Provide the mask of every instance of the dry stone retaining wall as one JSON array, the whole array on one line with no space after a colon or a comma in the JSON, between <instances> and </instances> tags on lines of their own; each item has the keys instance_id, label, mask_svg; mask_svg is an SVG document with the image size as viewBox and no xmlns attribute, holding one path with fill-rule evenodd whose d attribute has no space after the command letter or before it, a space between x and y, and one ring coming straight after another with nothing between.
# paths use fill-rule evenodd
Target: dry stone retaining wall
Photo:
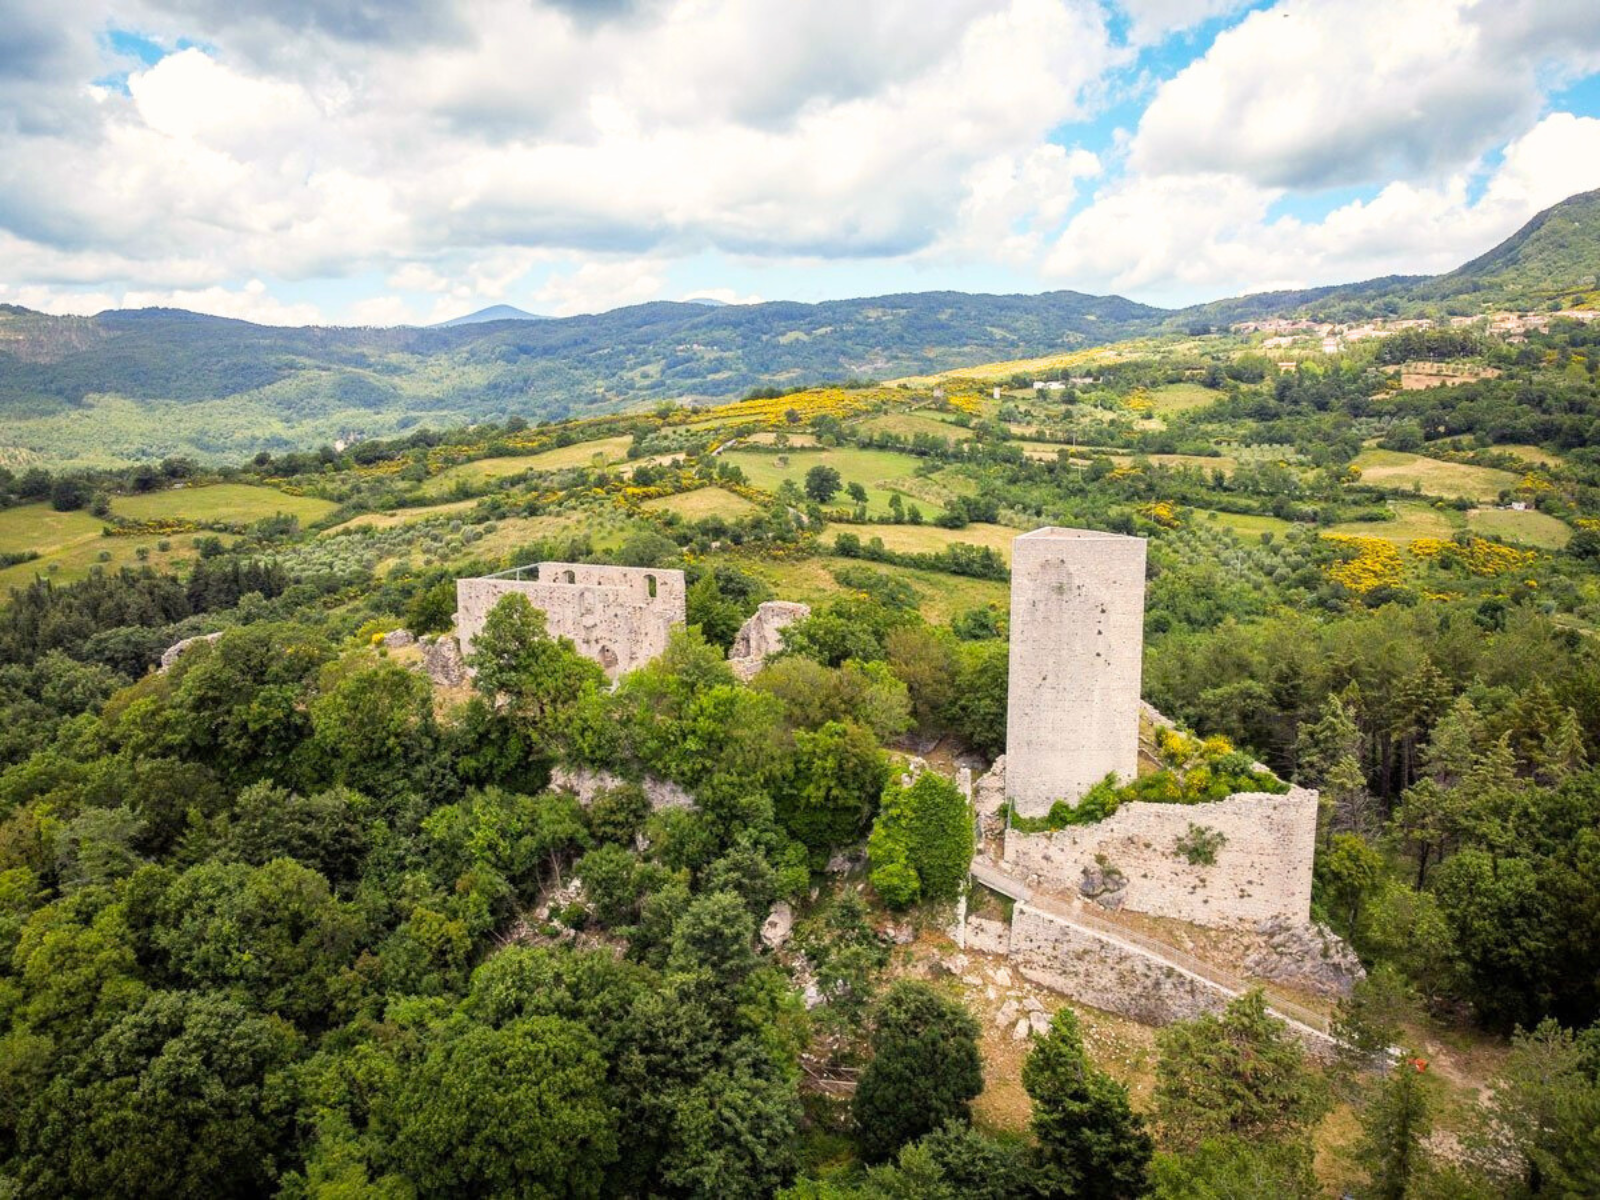
<instances>
[{"instance_id":1,"label":"dry stone retaining wall","mask_svg":"<svg viewBox=\"0 0 1600 1200\"><path fill-rule=\"evenodd\" d=\"M1108 937L1070 923L1063 918L1021 902L1015 906L1010 933L1010 957L1025 978L1068 995L1080 1002L1152 1025L1162 1025L1223 1008L1234 996L1217 984Z\"/></svg>"},{"instance_id":2,"label":"dry stone retaining wall","mask_svg":"<svg viewBox=\"0 0 1600 1200\"><path fill-rule=\"evenodd\" d=\"M665 651L672 626L686 622L686 585L682 571L587 564L546 562L527 569L537 574L534 580L501 575L457 580L457 627L462 653L467 654L494 604L506 594L520 593L546 614L548 631L554 636L570 638L580 653L601 665L612 678L650 662Z\"/></svg>"},{"instance_id":3,"label":"dry stone retaining wall","mask_svg":"<svg viewBox=\"0 0 1600 1200\"><path fill-rule=\"evenodd\" d=\"M1005 871L1043 889L1079 889L1086 871L1103 873L1107 865L1123 875L1125 886L1115 893L1123 908L1215 927L1284 917L1297 923L1309 920L1318 802L1316 791L1295 787L1285 794L1244 793L1211 803L1192 805L1128 802L1103 821L1046 833L1005 832ZM1215 865L1191 864L1175 847L1193 825L1216 830L1227 839L1215 851Z\"/></svg>"}]
</instances>

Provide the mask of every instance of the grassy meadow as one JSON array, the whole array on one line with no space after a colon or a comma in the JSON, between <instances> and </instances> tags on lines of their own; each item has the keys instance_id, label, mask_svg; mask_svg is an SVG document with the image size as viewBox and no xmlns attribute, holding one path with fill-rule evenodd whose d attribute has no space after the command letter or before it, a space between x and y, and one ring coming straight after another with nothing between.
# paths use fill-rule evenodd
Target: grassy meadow
<instances>
[{"instance_id":1,"label":"grassy meadow","mask_svg":"<svg viewBox=\"0 0 1600 1200\"><path fill-rule=\"evenodd\" d=\"M1370 448L1363 451L1354 461L1361 474L1361 482L1391 488L1416 488L1424 495L1485 501L1495 500L1502 491L1515 488L1519 478L1511 472L1442 461L1411 453Z\"/></svg>"},{"instance_id":2,"label":"grassy meadow","mask_svg":"<svg viewBox=\"0 0 1600 1200\"><path fill-rule=\"evenodd\" d=\"M697 521L714 516L733 521L754 515L761 510L755 504L722 488L708 487L648 501L641 506L648 511L672 512L689 521Z\"/></svg>"},{"instance_id":3,"label":"grassy meadow","mask_svg":"<svg viewBox=\"0 0 1600 1200\"><path fill-rule=\"evenodd\" d=\"M724 461L738 465L752 485L764 490L775 491L788 479L803 488L805 474L815 465L826 465L838 470L844 484L861 483L868 494L868 514L874 516L889 515L891 496L899 492L905 503L915 501L929 518L942 510L923 480L912 479L912 474L921 461L912 455L889 451L844 447L787 454L732 451L721 456ZM837 505L849 502L842 491L831 503Z\"/></svg>"},{"instance_id":4,"label":"grassy meadow","mask_svg":"<svg viewBox=\"0 0 1600 1200\"><path fill-rule=\"evenodd\" d=\"M245 524L283 514L298 518L303 525L319 520L338 506L331 501L311 496L296 496L269 487L230 483L220 483L196 487L180 487L114 498L111 508L114 515L130 521L186 520L204 523Z\"/></svg>"}]
</instances>

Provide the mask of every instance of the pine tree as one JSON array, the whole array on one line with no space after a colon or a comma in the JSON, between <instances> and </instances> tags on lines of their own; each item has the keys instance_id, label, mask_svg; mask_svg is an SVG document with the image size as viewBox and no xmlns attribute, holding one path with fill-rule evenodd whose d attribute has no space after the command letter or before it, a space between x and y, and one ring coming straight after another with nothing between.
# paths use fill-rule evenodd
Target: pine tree
<instances>
[{"instance_id":1,"label":"pine tree","mask_svg":"<svg viewBox=\"0 0 1600 1200\"><path fill-rule=\"evenodd\" d=\"M1424 1065L1420 1060L1407 1057L1402 1059L1385 1080L1362 1114L1363 1133L1359 1154L1369 1172L1368 1194L1376 1200L1405 1200L1427 1164L1423 1144L1432 1129L1430 1105L1422 1085Z\"/></svg>"},{"instance_id":2,"label":"pine tree","mask_svg":"<svg viewBox=\"0 0 1600 1200\"><path fill-rule=\"evenodd\" d=\"M1458 786L1470 771L1486 739L1484 723L1473 702L1467 696L1460 696L1435 726L1420 759L1423 773L1443 788L1450 789Z\"/></svg>"},{"instance_id":3,"label":"pine tree","mask_svg":"<svg viewBox=\"0 0 1600 1200\"><path fill-rule=\"evenodd\" d=\"M1143 1193L1153 1144L1141 1118L1131 1110L1126 1089L1088 1063L1074 1012L1064 1006L1055 1013L1049 1033L1035 1044L1024 1065L1021 1079L1033 1102L1031 1125L1043 1162L1065 1176L1072 1195L1115 1200Z\"/></svg>"},{"instance_id":4,"label":"pine tree","mask_svg":"<svg viewBox=\"0 0 1600 1200\"><path fill-rule=\"evenodd\" d=\"M1350 706L1336 694L1330 694L1323 703L1317 721L1300 727L1296 745L1296 775L1299 781L1310 787L1323 787L1337 765L1347 758L1354 760L1359 770L1363 745L1363 740Z\"/></svg>"},{"instance_id":5,"label":"pine tree","mask_svg":"<svg viewBox=\"0 0 1600 1200\"><path fill-rule=\"evenodd\" d=\"M1573 775L1582 772L1588 765L1582 730L1576 712L1570 707L1566 707L1554 728L1545 735L1535 774L1543 781L1553 787Z\"/></svg>"}]
</instances>

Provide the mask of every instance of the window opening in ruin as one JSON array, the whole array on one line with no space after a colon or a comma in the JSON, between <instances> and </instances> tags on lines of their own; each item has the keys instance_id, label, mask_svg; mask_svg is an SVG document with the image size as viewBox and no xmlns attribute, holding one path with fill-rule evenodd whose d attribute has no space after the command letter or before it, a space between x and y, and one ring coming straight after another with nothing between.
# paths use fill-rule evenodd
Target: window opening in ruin
<instances>
[{"instance_id":1,"label":"window opening in ruin","mask_svg":"<svg viewBox=\"0 0 1600 1200\"><path fill-rule=\"evenodd\" d=\"M567 570L564 574L565 582L569 584L575 584L576 580L575 573L573 570Z\"/></svg>"},{"instance_id":2,"label":"window opening in ruin","mask_svg":"<svg viewBox=\"0 0 1600 1200\"><path fill-rule=\"evenodd\" d=\"M657 597L657 581L655 575L646 575L645 579L648 596L653 599Z\"/></svg>"}]
</instances>

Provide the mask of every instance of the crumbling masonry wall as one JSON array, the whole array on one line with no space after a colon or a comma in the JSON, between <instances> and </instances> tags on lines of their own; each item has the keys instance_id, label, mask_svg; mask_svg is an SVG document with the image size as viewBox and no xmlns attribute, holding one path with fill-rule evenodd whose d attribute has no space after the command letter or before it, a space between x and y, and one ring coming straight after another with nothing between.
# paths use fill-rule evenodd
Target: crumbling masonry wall
<instances>
[{"instance_id":1,"label":"crumbling masonry wall","mask_svg":"<svg viewBox=\"0 0 1600 1200\"><path fill-rule=\"evenodd\" d=\"M1146 545L1143 539L1094 531L1046 527L1015 538L1012 549L1007 745L1007 796L1023 816L1043 816L1058 799L1073 803L1109 773L1130 781L1137 771Z\"/></svg>"},{"instance_id":2,"label":"crumbling masonry wall","mask_svg":"<svg viewBox=\"0 0 1600 1200\"><path fill-rule=\"evenodd\" d=\"M1224 1008L1234 995L1215 983L1106 936L1082 928L1057 915L1020 903L1015 906L1010 931L1008 954L1026 979L1063 993L1084 1004L1158 1026Z\"/></svg>"},{"instance_id":3,"label":"crumbling masonry wall","mask_svg":"<svg viewBox=\"0 0 1600 1200\"><path fill-rule=\"evenodd\" d=\"M1193 805L1129 802L1100 822L1044 833L1005 832L1005 871L1038 887L1066 890L1078 887L1086 869L1102 869L1097 857L1123 874L1126 884L1117 894L1121 908L1211 926L1257 922L1280 917L1301 924L1309 919L1319 794L1297 786L1285 794L1242 793L1220 801ZM1192 825L1218 831L1226 840L1216 849L1214 865L1192 864L1175 847ZM1008 769L1014 769L1015 757L1008 754Z\"/></svg>"},{"instance_id":4,"label":"crumbling masonry wall","mask_svg":"<svg viewBox=\"0 0 1600 1200\"><path fill-rule=\"evenodd\" d=\"M686 585L682 571L587 564L545 562L499 575L458 580L456 626L463 654L469 652L493 605L505 594L520 593L546 614L549 633L570 639L582 655L600 664L612 678L648 663L665 651L672 626L686 622Z\"/></svg>"}]
</instances>

